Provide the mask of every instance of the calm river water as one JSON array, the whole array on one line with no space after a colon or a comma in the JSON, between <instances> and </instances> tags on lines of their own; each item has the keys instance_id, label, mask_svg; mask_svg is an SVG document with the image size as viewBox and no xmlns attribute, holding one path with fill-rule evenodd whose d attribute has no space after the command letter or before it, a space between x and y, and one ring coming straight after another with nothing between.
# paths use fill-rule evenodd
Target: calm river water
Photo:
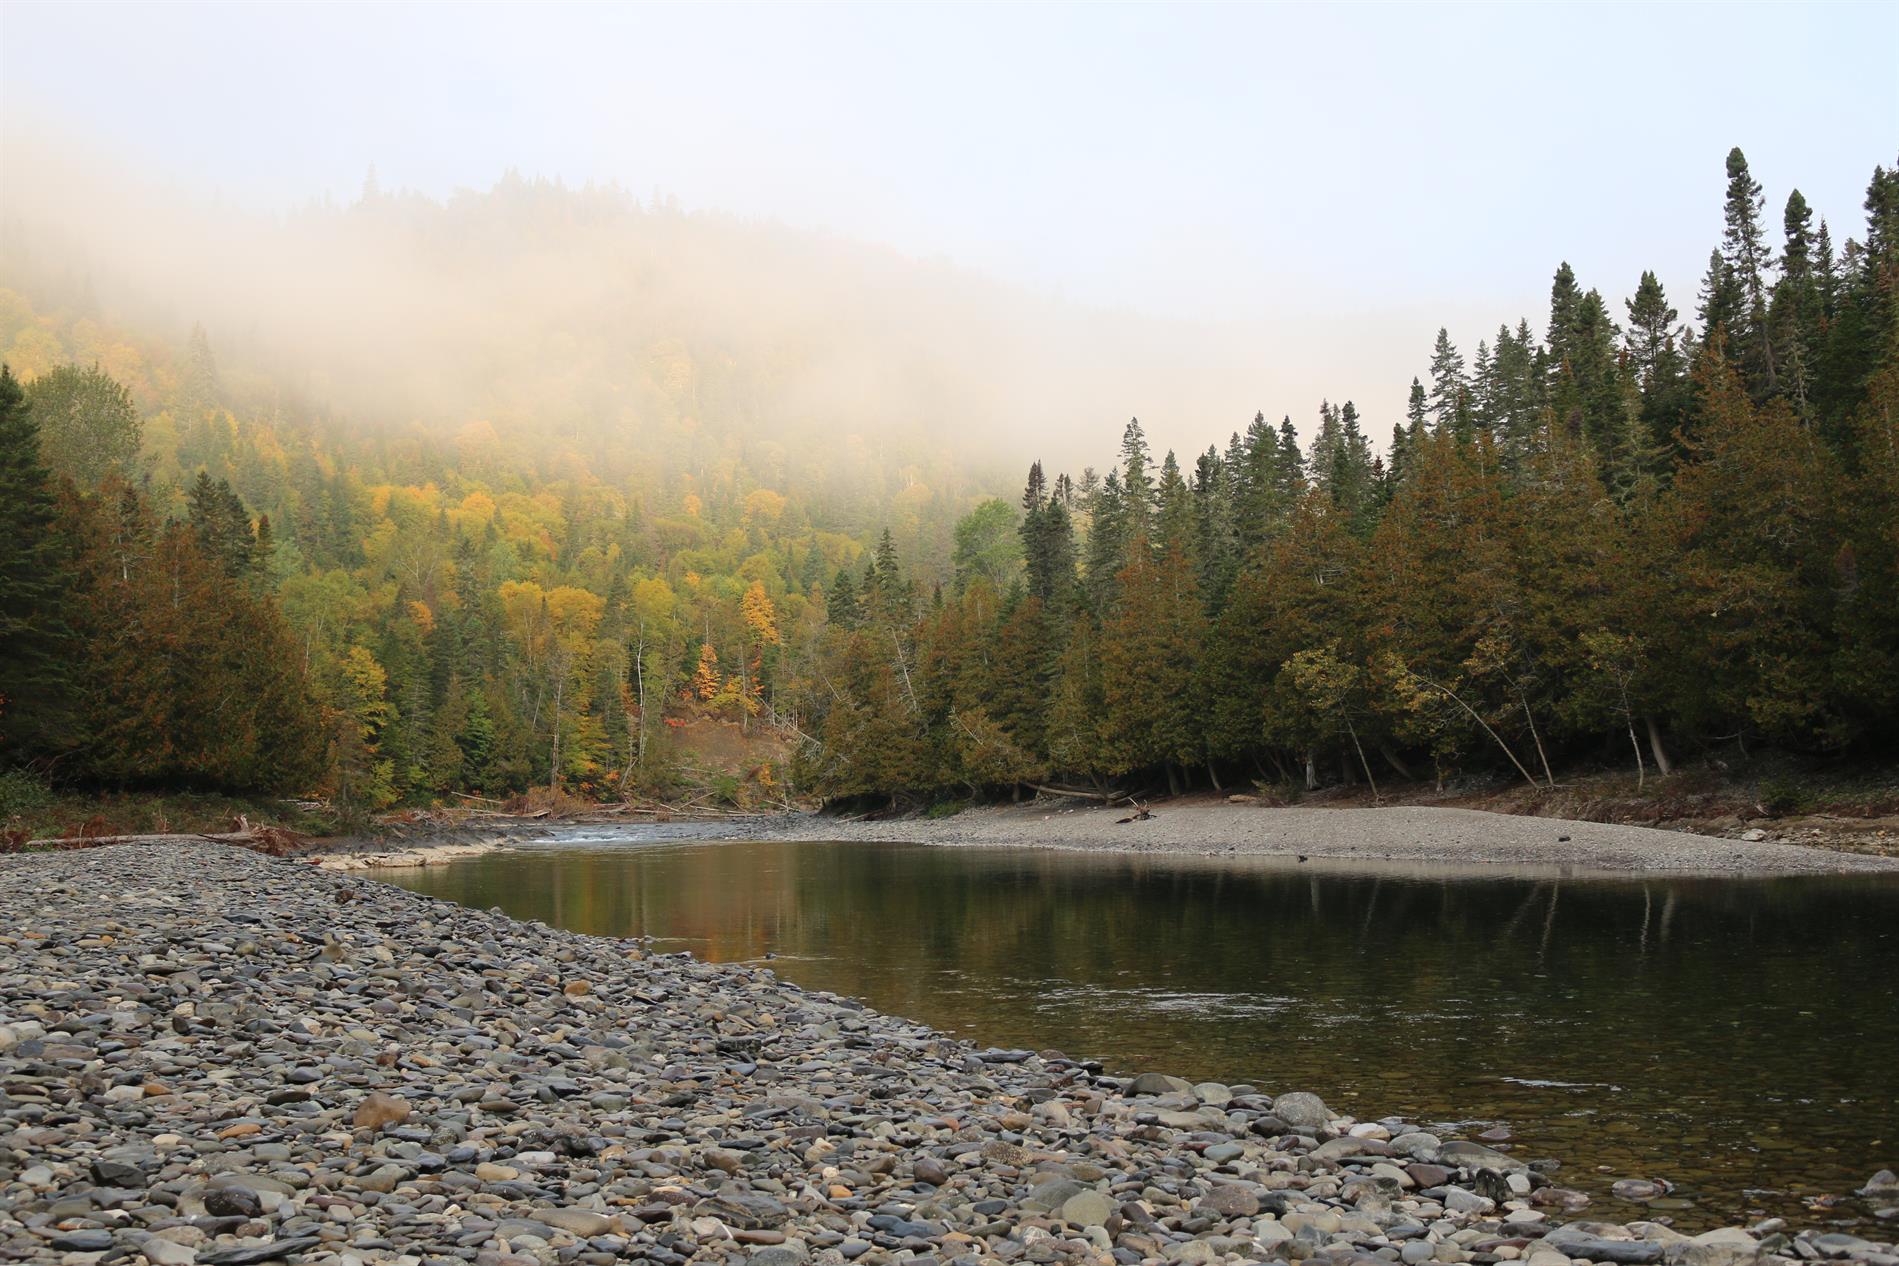
<instances>
[{"instance_id":1,"label":"calm river water","mask_svg":"<svg viewBox=\"0 0 1899 1266\"><path fill-rule=\"evenodd\" d=\"M589 933L649 936L712 961L761 960L800 984L848 994L986 1044L1058 1049L1124 1071L1151 1070L1281 1090L1306 1089L1365 1119L1391 1114L1472 1131L1504 1124L1520 1154L1561 1158L1559 1181L1603 1195L1616 1177L1664 1177L1679 1185L1662 1209L1687 1228L1776 1213L1806 1225L1865 1217L1863 1204L1845 1195L1878 1168L1899 1165L1899 882L1870 878L1700 879L1356 866L1018 850L817 843L637 843L575 840L383 875L412 889ZM1595 1210L1621 1218L1643 1216L1638 1207L1603 1198Z\"/></svg>"}]
</instances>

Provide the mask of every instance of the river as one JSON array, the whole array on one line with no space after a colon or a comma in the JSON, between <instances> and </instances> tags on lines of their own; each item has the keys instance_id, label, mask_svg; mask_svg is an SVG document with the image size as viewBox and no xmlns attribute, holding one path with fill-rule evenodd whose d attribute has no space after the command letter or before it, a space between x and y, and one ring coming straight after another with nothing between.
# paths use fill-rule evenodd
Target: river
<instances>
[{"instance_id":1,"label":"river","mask_svg":"<svg viewBox=\"0 0 1899 1266\"><path fill-rule=\"evenodd\" d=\"M1059 1050L1109 1067L1320 1093L1332 1106L1370 1120L1391 1113L1466 1134L1503 1127L1519 1155L1561 1159L1557 1182L1597 1194L1596 1215L1645 1216L1606 1193L1615 1178L1664 1178L1677 1189L1648 1209L1690 1229L1782 1215L1799 1225L1848 1224L1866 1210L1845 1194L1899 1158L1899 882L1890 877L1631 878L1549 870L1466 869L874 844L650 842L638 831L594 831L554 842L383 876L418 891L594 934L644 935L711 961L762 961L798 984L843 993L987 1044Z\"/></svg>"}]
</instances>

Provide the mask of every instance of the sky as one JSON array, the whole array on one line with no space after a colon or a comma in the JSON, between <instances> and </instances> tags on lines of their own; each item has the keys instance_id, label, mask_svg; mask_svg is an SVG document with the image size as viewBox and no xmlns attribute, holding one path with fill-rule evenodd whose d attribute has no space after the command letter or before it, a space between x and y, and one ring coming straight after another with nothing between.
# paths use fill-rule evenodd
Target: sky
<instances>
[{"instance_id":1,"label":"sky","mask_svg":"<svg viewBox=\"0 0 1899 1266\"><path fill-rule=\"evenodd\" d=\"M1840 239L1861 231L1863 191L1873 164L1899 162L1899 5L877 5L698 5L43 4L12 0L0 9L0 107L10 119L113 145L156 174L251 209L355 198L372 166L381 185L439 195L492 184L504 171L665 192L684 205L784 221L939 259L1085 305L1258 330L1260 354L1263 408L1302 408L1322 372L1332 398L1352 396L1392 415L1442 323L1465 345L1524 314L1541 330L1550 273L1565 258L1619 310L1643 268L1655 268L1685 314L1719 230L1725 153L1740 144L1767 191L1771 223L1795 182Z\"/></svg>"}]
</instances>

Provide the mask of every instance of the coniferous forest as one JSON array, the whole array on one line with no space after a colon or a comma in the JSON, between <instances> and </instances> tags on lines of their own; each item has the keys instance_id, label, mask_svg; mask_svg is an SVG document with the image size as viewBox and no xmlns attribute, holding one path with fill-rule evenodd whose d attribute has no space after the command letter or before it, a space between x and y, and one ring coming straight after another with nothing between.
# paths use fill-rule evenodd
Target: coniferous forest
<instances>
[{"instance_id":1,"label":"coniferous forest","mask_svg":"<svg viewBox=\"0 0 1899 1266\"><path fill-rule=\"evenodd\" d=\"M1504 315L1494 331L1442 331L1420 357L1405 417L1370 420L1349 399L1250 423L1196 454L1156 453L1134 419L1100 466L1059 472L1032 461L1018 499L978 472L898 452L797 454L712 433L693 417L757 387L657 343L644 360L651 423L635 439L566 425L378 428L269 382L268 368L226 374L212 330L174 346L97 314L81 295L23 288L0 296L0 765L71 787L203 787L310 794L365 808L552 786L604 799L665 792L692 776L709 725L768 737L727 796L769 803L788 793L917 803L941 795L1009 796L1033 785L1170 787L1426 780L1476 772L1547 785L1571 767L1625 767L1644 779L1714 750L1770 748L1841 760L1890 755L1899 741L1899 168L1873 170L1858 232L1837 243L1797 191L1770 203L1738 149L1729 154L1718 230L1696 295L1669 295L1656 277L1588 279L1557 266L1546 312Z\"/></svg>"}]
</instances>

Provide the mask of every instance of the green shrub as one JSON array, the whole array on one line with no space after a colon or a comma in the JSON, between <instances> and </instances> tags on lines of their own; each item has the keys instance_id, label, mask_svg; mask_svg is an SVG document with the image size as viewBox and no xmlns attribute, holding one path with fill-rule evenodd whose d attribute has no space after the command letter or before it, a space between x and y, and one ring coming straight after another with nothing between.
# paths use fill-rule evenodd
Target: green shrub
<instances>
[{"instance_id":1,"label":"green shrub","mask_svg":"<svg viewBox=\"0 0 1899 1266\"><path fill-rule=\"evenodd\" d=\"M1798 779L1785 775L1778 775L1764 780L1760 783L1758 795L1760 806L1778 817L1802 813L1811 809L1813 797L1809 789Z\"/></svg>"},{"instance_id":2,"label":"green shrub","mask_svg":"<svg viewBox=\"0 0 1899 1266\"><path fill-rule=\"evenodd\" d=\"M0 772L0 820L23 815L46 808L53 800L51 791L41 779L26 770L15 769Z\"/></svg>"}]
</instances>

